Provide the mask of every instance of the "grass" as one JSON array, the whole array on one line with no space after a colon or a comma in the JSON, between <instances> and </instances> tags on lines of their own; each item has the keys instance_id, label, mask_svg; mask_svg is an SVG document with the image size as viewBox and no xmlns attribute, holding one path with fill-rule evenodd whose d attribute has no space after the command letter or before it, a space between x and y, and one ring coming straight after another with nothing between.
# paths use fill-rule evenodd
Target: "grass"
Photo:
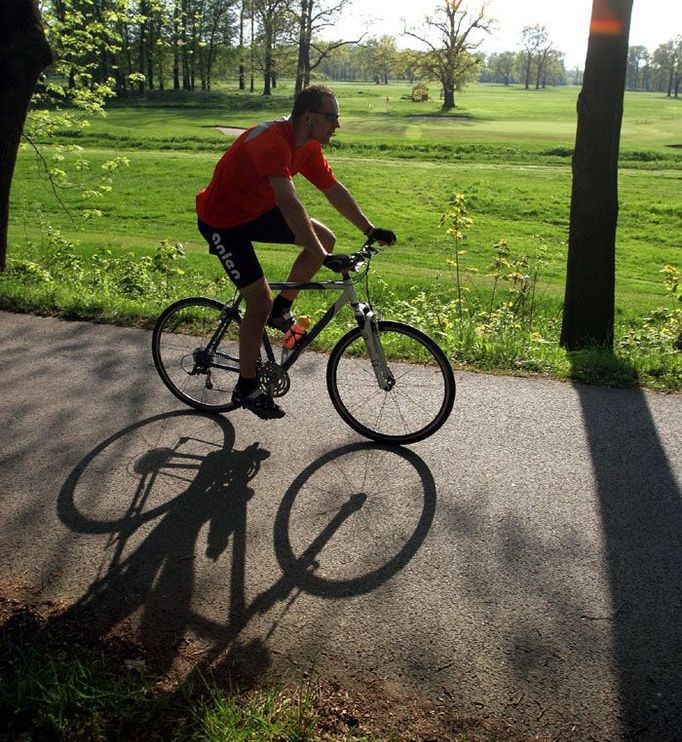
<instances>
[{"instance_id":1,"label":"grass","mask_svg":"<svg viewBox=\"0 0 682 742\"><path fill-rule=\"evenodd\" d=\"M154 742L238 742L242 740L314 742L368 742L431 739L445 739L495 742L526 739L506 725L466 716L423 699L390 697L386 692L362 694L334 683L324 682L305 671L294 685L262 684L242 680L227 666L218 672L195 664L182 676L161 675L155 668L155 655L123 630L102 636L93 617L80 614L76 606L37 605L0 595L0 742L19 740L53 740L57 742L90 742L97 739Z\"/></svg>"},{"instance_id":2,"label":"grass","mask_svg":"<svg viewBox=\"0 0 682 742\"><path fill-rule=\"evenodd\" d=\"M575 117L575 87L536 91L481 85L472 86L458 97L454 116L440 117L438 100L416 105L407 99L409 86L339 85L343 127L328 154L335 170L376 224L391 226L399 234L399 244L376 261L382 278L374 291L392 317L403 299L413 300L428 286L433 302L445 307L451 298L456 284L446 262L454 248L438 221L455 191L465 193L474 222L465 241L466 289L480 305L488 304L493 280L488 274L496 242L507 239L514 254L533 254L542 246L545 260L535 294L542 335L549 343L540 360L516 359L511 347L504 353L452 354L457 364L508 371L532 368L561 377L573 374L573 366L556 344L563 291L571 186L570 158ZM70 212L65 214L39 174L43 164L27 149L19 158L12 194L9 255L15 260L49 263L54 250L35 214L60 227L75 254L87 262L106 249L116 255L151 256L162 239L185 244L188 254L184 278L175 280L175 296L195 288L221 295L229 289L217 260L209 256L196 230L193 195L208 182L217 158L229 142L214 126L245 126L261 118L282 115L289 109L291 89L286 85L270 100L222 89L208 94L157 94L148 99L131 96L114 102L106 119L95 121L81 138L88 143L89 170L78 175L85 184L111 156L126 154L131 166L119 175L113 192L95 204L104 216L75 229L76 217L83 207L76 191L61 194ZM617 335L621 335L669 300L660 272L665 264L679 264L679 226L682 215L682 114L679 102L654 94L627 94L624 119L617 260ZM100 291L86 297L79 288L7 275L0 277L1 305L148 325L168 296L106 296ZM323 197L300 178L297 186L310 212L336 229L340 250L350 251L358 244L358 234L334 212ZM641 375L640 381L658 388L678 389L682 383L678 354L669 354ZM282 278L293 256L291 248L269 246L260 253L268 276Z\"/></svg>"},{"instance_id":3,"label":"grass","mask_svg":"<svg viewBox=\"0 0 682 742\"><path fill-rule=\"evenodd\" d=\"M395 145L401 150L408 144L426 143L433 146L466 145L476 155L471 145L487 145L497 152L504 147L519 153L528 148L536 154L563 145L567 151L573 147L575 131L575 106L578 89L570 86L526 91L517 86L471 85L456 97L456 109L445 115L441 114L436 85L432 86L432 99L421 104L409 100L409 86L405 84L379 85L364 83L337 83L332 85L339 96L342 116L340 146L374 145L385 148ZM152 141L169 145L223 147L214 127L246 127L261 119L288 114L291 104L292 87L286 82L278 87L271 99L234 92L234 88L226 85L209 93L181 94L170 92L144 97L132 95L112 102L106 121L94 121L86 136L95 142L112 136L136 148ZM681 165L682 155L673 146L682 144L680 128L680 101L649 93L626 93L623 127L623 147L625 154L645 150ZM146 120L142 131L139 125L141 112Z\"/></svg>"},{"instance_id":4,"label":"grass","mask_svg":"<svg viewBox=\"0 0 682 742\"><path fill-rule=\"evenodd\" d=\"M0 740L31 739L70 740L114 739L137 740L197 740L235 742L242 740L297 740L304 742L319 739L320 720L319 697L313 683L302 684L299 689L263 689L241 692L222 688L216 680L200 677L179 683L169 683L148 670L143 660L126 661L104 650L74 646L63 649L0 645L4 663L0 669L3 683L0 693ZM330 740L351 739L340 731L328 736ZM352 736L356 740L368 740L365 735Z\"/></svg>"}]
</instances>

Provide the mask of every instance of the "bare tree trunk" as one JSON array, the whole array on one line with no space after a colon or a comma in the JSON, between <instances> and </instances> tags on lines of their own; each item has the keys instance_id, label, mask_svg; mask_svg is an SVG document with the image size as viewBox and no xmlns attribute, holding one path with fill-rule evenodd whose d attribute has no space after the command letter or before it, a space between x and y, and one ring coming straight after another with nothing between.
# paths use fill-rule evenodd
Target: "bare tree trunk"
<instances>
[{"instance_id":1,"label":"bare tree trunk","mask_svg":"<svg viewBox=\"0 0 682 742\"><path fill-rule=\"evenodd\" d=\"M264 69L263 76L264 86L262 96L271 96L272 66L272 48L273 42L271 29L266 27L265 31L264 50Z\"/></svg>"},{"instance_id":2,"label":"bare tree trunk","mask_svg":"<svg viewBox=\"0 0 682 742\"><path fill-rule=\"evenodd\" d=\"M299 31L298 52L297 71L295 85L295 94L298 94L305 86L306 67L309 67L310 40L307 35L307 30L308 8L313 0L301 0L301 14L299 22ZM308 62L306 65L306 58Z\"/></svg>"},{"instance_id":3,"label":"bare tree trunk","mask_svg":"<svg viewBox=\"0 0 682 742\"><path fill-rule=\"evenodd\" d=\"M52 62L52 54L44 34L41 17L36 0L3 0L0 4L0 109L2 113L0 120L0 271L4 271L6 264L10 188L20 139L34 87L42 70Z\"/></svg>"},{"instance_id":4,"label":"bare tree trunk","mask_svg":"<svg viewBox=\"0 0 682 742\"><path fill-rule=\"evenodd\" d=\"M442 110L447 111L453 109L455 106L454 95L455 91L455 87L453 83L449 81L444 83L443 84L443 103Z\"/></svg>"},{"instance_id":5,"label":"bare tree trunk","mask_svg":"<svg viewBox=\"0 0 682 742\"><path fill-rule=\"evenodd\" d=\"M178 0L174 0L173 21L173 90L180 90L180 51L179 53L180 41L181 7Z\"/></svg>"},{"instance_id":6,"label":"bare tree trunk","mask_svg":"<svg viewBox=\"0 0 682 742\"><path fill-rule=\"evenodd\" d=\"M615 279L615 244L618 213L618 159L628 55L628 41L632 0L593 0L592 20L582 90L578 99L578 119L576 143L573 159L573 181L570 220L567 274L561 344L570 351L594 345L609 348L613 347Z\"/></svg>"},{"instance_id":7,"label":"bare tree trunk","mask_svg":"<svg viewBox=\"0 0 682 742\"><path fill-rule=\"evenodd\" d=\"M245 0L242 0L240 7L239 36L239 90L245 90L245 75L244 52L244 31L245 9Z\"/></svg>"}]
</instances>

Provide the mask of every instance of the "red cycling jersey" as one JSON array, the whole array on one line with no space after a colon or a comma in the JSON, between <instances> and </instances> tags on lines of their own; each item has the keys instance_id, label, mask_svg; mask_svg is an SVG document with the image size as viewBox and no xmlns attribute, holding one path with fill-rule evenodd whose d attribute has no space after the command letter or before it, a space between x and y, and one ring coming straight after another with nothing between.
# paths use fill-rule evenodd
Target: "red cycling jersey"
<instances>
[{"instance_id":1,"label":"red cycling jersey","mask_svg":"<svg viewBox=\"0 0 682 742\"><path fill-rule=\"evenodd\" d=\"M299 172L322 191L336 184L336 179L323 153L319 142L312 140L300 148L295 148L293 126L289 118L259 124L244 132L228 149L218 163L208 186L196 195L196 208L198 217L202 222L215 228L225 229L250 222L277 205L275 196L268 180L270 176L292 177Z\"/></svg>"}]
</instances>

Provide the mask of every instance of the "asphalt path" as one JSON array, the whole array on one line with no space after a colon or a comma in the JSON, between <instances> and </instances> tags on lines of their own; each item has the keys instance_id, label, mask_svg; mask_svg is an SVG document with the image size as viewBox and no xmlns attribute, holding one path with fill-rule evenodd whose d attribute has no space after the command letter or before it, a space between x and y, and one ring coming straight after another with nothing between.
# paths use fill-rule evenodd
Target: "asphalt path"
<instances>
[{"instance_id":1,"label":"asphalt path","mask_svg":"<svg viewBox=\"0 0 682 742\"><path fill-rule=\"evenodd\" d=\"M2 423L0 431L0 579L43 599L58 599L89 608L107 628L127 621L146 643L166 646L169 666L189 640L205 663L240 665L255 677L294 676L308 670L356 684L435 699L463 713L510 721L530 733L569 739L679 740L682 730L682 397L640 391L590 387L546 380L457 373L458 397L451 417L439 434L411 447L392 449L365 442L338 418L324 389L324 356L308 352L295 367L284 420L262 422L243 409L212 418L185 409L161 384L152 365L149 332L0 312Z\"/></svg>"}]
</instances>

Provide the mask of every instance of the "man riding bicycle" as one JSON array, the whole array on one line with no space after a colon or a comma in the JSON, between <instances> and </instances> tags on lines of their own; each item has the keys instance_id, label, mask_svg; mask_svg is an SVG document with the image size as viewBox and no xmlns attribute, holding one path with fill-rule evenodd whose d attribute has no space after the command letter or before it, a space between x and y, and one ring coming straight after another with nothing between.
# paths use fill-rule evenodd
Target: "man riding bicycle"
<instances>
[{"instance_id":1,"label":"man riding bicycle","mask_svg":"<svg viewBox=\"0 0 682 742\"><path fill-rule=\"evenodd\" d=\"M295 244L303 248L293 264L287 282L308 282L323 264L332 270L343 270L344 260L331 256L336 241L333 232L322 223L310 217L298 197L292 179L299 172L319 189L340 214L366 235L383 244L394 244L397 238L391 230L375 228L358 206L348 190L336 179L322 151L340 125L338 100L330 89L322 86L310 86L297 95L289 118L261 123L245 131L228 149L216 166L211 182L196 197L199 230L208 243L210 252L218 256L227 274L244 297L246 308L241 322L239 340L240 374L232 396L233 403L249 410L262 418L281 418L285 412L261 388L256 377L262 334L266 325L285 332L294 324L291 307L298 292L295 288L284 290L273 300L252 242Z\"/></svg>"}]
</instances>

